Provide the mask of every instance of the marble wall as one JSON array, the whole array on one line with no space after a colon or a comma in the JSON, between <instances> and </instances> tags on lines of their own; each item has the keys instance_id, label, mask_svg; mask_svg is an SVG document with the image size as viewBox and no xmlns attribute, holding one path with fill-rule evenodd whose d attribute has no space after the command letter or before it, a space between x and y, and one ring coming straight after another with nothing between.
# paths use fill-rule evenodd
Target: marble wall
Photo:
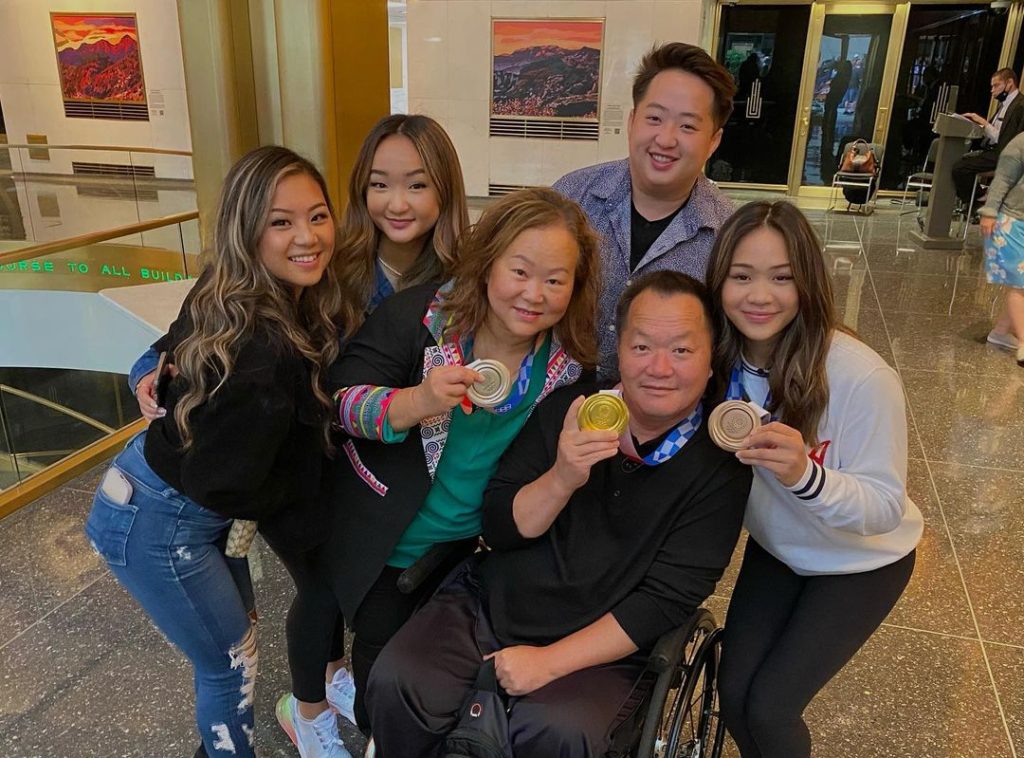
<instances>
[{"instance_id":1,"label":"marble wall","mask_svg":"<svg viewBox=\"0 0 1024 758\"><path fill-rule=\"evenodd\" d=\"M681 41L699 44L704 26L710 24L709 5L701 0L410 0L407 5L408 112L429 114L445 126L454 141L462 163L468 195L487 196L489 183L520 185L549 184L568 171L594 163L626 157L625 121L631 107L630 86L639 57L654 43ZM491 69L491 18L605 18L602 57L601 124L599 141L571 141L489 137L489 104Z\"/></svg>"}]
</instances>

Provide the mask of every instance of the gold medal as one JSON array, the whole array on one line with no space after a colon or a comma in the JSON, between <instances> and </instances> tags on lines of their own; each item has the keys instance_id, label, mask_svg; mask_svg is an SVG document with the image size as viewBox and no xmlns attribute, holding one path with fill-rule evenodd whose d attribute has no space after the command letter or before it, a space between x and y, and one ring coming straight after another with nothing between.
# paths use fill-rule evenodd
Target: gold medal
<instances>
[{"instance_id":1,"label":"gold medal","mask_svg":"<svg viewBox=\"0 0 1024 758\"><path fill-rule=\"evenodd\" d=\"M499 361L488 359L479 359L466 366L482 375L481 379L468 388L466 395L477 407L492 408L501 405L507 398L511 389L511 376L505 365Z\"/></svg>"},{"instance_id":2,"label":"gold medal","mask_svg":"<svg viewBox=\"0 0 1024 758\"><path fill-rule=\"evenodd\" d=\"M600 392L587 398L579 408L578 417L578 422L580 430L612 430L621 436L627 429L629 418L629 412L625 403L617 393L607 392Z\"/></svg>"},{"instance_id":3,"label":"gold medal","mask_svg":"<svg viewBox=\"0 0 1024 758\"><path fill-rule=\"evenodd\" d=\"M708 430L713 441L721 448L728 451L734 452L740 449L744 439L761 426L762 421L758 412L749 403L737 400L728 400L717 406L712 412L708 420Z\"/></svg>"}]
</instances>

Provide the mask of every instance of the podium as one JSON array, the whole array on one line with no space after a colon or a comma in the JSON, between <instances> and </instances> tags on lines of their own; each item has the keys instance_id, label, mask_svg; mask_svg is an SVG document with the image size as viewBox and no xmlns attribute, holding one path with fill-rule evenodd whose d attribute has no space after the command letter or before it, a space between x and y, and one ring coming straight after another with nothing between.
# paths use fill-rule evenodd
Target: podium
<instances>
[{"instance_id":1,"label":"podium","mask_svg":"<svg viewBox=\"0 0 1024 758\"><path fill-rule=\"evenodd\" d=\"M959 236L951 237L950 230L956 198L952 177L952 166L966 153L967 140L983 137L983 128L965 118L951 114L941 113L937 117L932 131L940 136L933 173L933 178L923 232L911 231L910 237L924 249L960 249L963 243Z\"/></svg>"}]
</instances>

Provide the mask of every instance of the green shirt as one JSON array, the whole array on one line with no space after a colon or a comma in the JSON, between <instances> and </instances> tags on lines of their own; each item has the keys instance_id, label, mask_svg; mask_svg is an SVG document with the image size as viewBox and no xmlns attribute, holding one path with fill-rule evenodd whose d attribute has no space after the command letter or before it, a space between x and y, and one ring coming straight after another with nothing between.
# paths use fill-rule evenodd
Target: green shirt
<instances>
[{"instance_id":1,"label":"green shirt","mask_svg":"<svg viewBox=\"0 0 1024 758\"><path fill-rule=\"evenodd\" d=\"M434 482L421 508L398 542L387 563L391 567L407 568L426 553L434 544L473 537L481 532L481 509L483 493L499 462L502 455L522 428L545 383L550 344L550 333L534 357L528 390L523 400L515 409L500 415L476 407L468 416L458 407L454 408L444 450L435 472Z\"/></svg>"}]
</instances>

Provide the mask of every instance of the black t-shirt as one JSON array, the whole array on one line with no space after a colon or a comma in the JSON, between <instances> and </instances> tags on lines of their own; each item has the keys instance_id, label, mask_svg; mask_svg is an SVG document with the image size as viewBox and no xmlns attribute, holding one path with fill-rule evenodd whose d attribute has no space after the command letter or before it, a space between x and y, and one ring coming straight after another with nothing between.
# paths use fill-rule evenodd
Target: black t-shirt
<instances>
[{"instance_id":1,"label":"black t-shirt","mask_svg":"<svg viewBox=\"0 0 1024 758\"><path fill-rule=\"evenodd\" d=\"M630 266L631 270L635 270L647 252L653 244L687 203L685 203L667 216L661 219L650 221L643 217L631 202L631 237Z\"/></svg>"}]
</instances>

